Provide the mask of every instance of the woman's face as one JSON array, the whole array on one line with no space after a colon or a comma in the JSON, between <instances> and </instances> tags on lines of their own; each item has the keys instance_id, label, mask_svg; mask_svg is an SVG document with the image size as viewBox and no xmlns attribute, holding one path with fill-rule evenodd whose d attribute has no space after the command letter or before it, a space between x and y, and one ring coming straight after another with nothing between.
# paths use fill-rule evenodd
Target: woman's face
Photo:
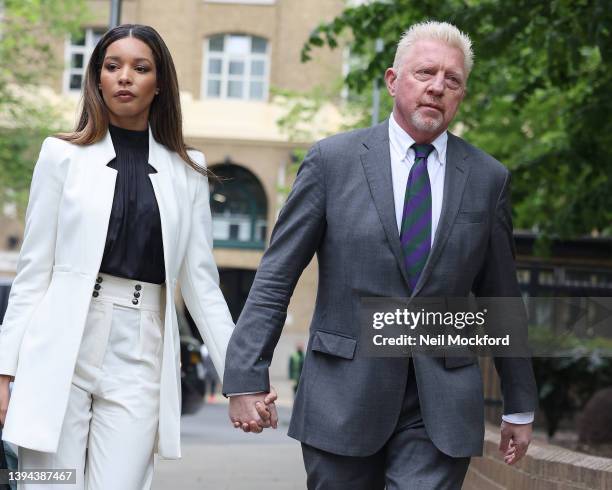
<instances>
[{"instance_id":1,"label":"woman's face","mask_svg":"<svg viewBox=\"0 0 612 490\"><path fill-rule=\"evenodd\" d=\"M147 128L151 103L158 92L157 84L156 69L153 53L147 44L140 40L132 37L126 37L114 42L107 47L101 70L99 87L108 110L111 124L127 129L142 130Z\"/></svg>"}]
</instances>

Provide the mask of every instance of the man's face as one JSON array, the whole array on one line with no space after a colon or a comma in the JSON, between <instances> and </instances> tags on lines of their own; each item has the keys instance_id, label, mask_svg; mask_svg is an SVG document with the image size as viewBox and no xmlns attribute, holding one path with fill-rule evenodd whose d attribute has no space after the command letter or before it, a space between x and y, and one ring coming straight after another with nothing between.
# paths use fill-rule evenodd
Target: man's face
<instances>
[{"instance_id":1,"label":"man's face","mask_svg":"<svg viewBox=\"0 0 612 490\"><path fill-rule=\"evenodd\" d=\"M417 143L430 143L450 125L465 94L466 75L464 67L464 57L462 51L443 42L434 40L422 40L417 42L405 53L398 73L392 68L386 69L385 79L389 93L394 97L394 116L399 125L413 137Z\"/></svg>"}]
</instances>

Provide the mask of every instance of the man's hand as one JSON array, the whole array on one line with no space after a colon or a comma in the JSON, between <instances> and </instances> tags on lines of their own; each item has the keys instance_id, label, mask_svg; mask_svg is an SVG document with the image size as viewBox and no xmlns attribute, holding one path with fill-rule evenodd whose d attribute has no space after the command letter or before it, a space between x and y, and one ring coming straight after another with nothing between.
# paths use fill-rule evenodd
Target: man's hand
<instances>
[{"instance_id":1,"label":"man's hand","mask_svg":"<svg viewBox=\"0 0 612 490\"><path fill-rule=\"evenodd\" d=\"M271 427L277 429L278 419L277 411L274 402L277 398L277 393L271 385L269 393L261 393L230 396L229 416L235 428L241 428L245 432L249 432L260 433L265 428Z\"/></svg>"},{"instance_id":2,"label":"man's hand","mask_svg":"<svg viewBox=\"0 0 612 490\"><path fill-rule=\"evenodd\" d=\"M532 437L532 424L513 424L502 420L501 427L501 438L499 446L499 450L504 454L504 462L510 465L514 464L521 459L526 453Z\"/></svg>"},{"instance_id":3,"label":"man's hand","mask_svg":"<svg viewBox=\"0 0 612 490\"><path fill-rule=\"evenodd\" d=\"M11 376L5 375L0 375L0 427L4 426L5 421L8 408L10 395L9 386L10 381L13 379Z\"/></svg>"}]
</instances>

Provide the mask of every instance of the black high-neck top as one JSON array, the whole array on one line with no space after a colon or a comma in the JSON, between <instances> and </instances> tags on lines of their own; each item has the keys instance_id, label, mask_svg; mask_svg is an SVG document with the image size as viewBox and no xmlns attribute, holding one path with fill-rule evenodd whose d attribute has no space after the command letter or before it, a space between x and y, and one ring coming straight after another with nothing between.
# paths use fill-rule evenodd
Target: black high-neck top
<instances>
[{"instance_id":1,"label":"black high-neck top","mask_svg":"<svg viewBox=\"0 0 612 490\"><path fill-rule=\"evenodd\" d=\"M115 276L158 284L165 282L165 272L160 215L151 180L148 174L157 172L148 162L149 140L149 129L142 131L129 130L109 125L109 129L116 156L108 165L118 171L115 187L114 199L109 222L105 248L100 271Z\"/></svg>"}]
</instances>

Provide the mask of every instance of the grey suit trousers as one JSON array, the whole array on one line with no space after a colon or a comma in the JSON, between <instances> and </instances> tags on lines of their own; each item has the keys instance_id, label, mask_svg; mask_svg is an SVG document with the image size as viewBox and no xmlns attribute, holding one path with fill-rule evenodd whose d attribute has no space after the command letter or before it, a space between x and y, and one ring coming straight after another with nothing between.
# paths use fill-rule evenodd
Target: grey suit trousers
<instances>
[{"instance_id":1,"label":"grey suit trousers","mask_svg":"<svg viewBox=\"0 0 612 490\"><path fill-rule=\"evenodd\" d=\"M470 462L470 457L453 458L443 453L433 444L426 431L421 415L416 382L412 360L409 360L410 365L407 385L401 412L394 431L382 448L372 455L364 457L343 456L324 451L303 443L302 450L307 476L307 485L309 490L407 490L457 490L461 488Z\"/></svg>"}]
</instances>

